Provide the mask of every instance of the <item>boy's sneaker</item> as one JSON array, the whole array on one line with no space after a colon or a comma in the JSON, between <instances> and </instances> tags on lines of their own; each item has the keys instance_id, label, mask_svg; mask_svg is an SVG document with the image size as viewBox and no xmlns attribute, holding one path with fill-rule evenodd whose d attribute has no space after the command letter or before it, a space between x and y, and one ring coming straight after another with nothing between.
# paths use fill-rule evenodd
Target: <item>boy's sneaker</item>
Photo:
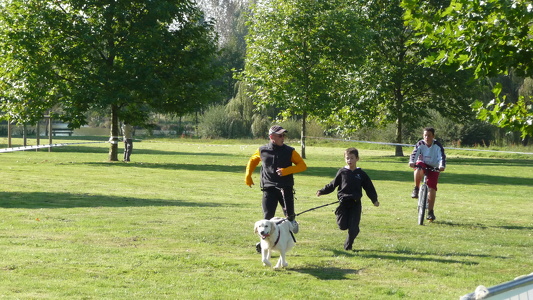
<instances>
[{"instance_id":1,"label":"boy's sneaker","mask_svg":"<svg viewBox=\"0 0 533 300\"><path fill-rule=\"evenodd\" d=\"M292 233L293 232L295 234L297 234L299 231L299 224L300 223L296 222L296 220L291 220L293 221L290 221L293 227Z\"/></svg>"},{"instance_id":2,"label":"boy's sneaker","mask_svg":"<svg viewBox=\"0 0 533 300\"><path fill-rule=\"evenodd\" d=\"M419 192L419 187L417 187L415 186L412 192L411 197L412 198L418 198Z\"/></svg>"},{"instance_id":3,"label":"boy's sneaker","mask_svg":"<svg viewBox=\"0 0 533 300\"><path fill-rule=\"evenodd\" d=\"M431 222L435 221L436 219L436 218L433 211L430 211L430 213L429 211L426 219L430 221Z\"/></svg>"},{"instance_id":4,"label":"boy's sneaker","mask_svg":"<svg viewBox=\"0 0 533 300\"><path fill-rule=\"evenodd\" d=\"M257 253L262 253L261 243L259 241L256 245L256 249Z\"/></svg>"}]
</instances>

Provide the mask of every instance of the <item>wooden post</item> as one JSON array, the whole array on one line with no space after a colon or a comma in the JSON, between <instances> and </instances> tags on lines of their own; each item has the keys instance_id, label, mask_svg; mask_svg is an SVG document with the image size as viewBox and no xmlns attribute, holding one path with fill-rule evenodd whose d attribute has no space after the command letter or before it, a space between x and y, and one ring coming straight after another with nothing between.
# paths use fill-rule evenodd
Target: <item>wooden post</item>
<instances>
[{"instance_id":1,"label":"wooden post","mask_svg":"<svg viewBox=\"0 0 533 300\"><path fill-rule=\"evenodd\" d=\"M12 121L8 120L8 148L12 148L12 144L11 135L12 135L11 128L11 122Z\"/></svg>"},{"instance_id":2,"label":"wooden post","mask_svg":"<svg viewBox=\"0 0 533 300\"><path fill-rule=\"evenodd\" d=\"M26 124L23 124L23 146L26 147L27 145L27 135L26 130L27 132Z\"/></svg>"},{"instance_id":3,"label":"wooden post","mask_svg":"<svg viewBox=\"0 0 533 300\"><path fill-rule=\"evenodd\" d=\"M37 122L36 127L36 145L39 146L40 144L40 122ZM37 146L36 151L37 153L39 148Z\"/></svg>"},{"instance_id":4,"label":"wooden post","mask_svg":"<svg viewBox=\"0 0 533 300\"><path fill-rule=\"evenodd\" d=\"M50 116L48 119L48 129L49 143L50 147L48 147L48 152L51 152L52 150L52 146L51 148L52 142L52 119Z\"/></svg>"}]
</instances>

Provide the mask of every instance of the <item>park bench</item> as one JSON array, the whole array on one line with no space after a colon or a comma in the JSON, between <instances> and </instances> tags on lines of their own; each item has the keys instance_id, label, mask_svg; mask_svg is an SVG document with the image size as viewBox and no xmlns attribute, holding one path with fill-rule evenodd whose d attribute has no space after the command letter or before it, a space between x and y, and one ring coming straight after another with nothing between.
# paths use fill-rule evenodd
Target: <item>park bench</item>
<instances>
[{"instance_id":1,"label":"park bench","mask_svg":"<svg viewBox=\"0 0 533 300\"><path fill-rule=\"evenodd\" d=\"M53 124L51 129L53 137L54 136L61 135L65 135L72 136L73 132L73 130L67 127L66 124Z\"/></svg>"}]
</instances>

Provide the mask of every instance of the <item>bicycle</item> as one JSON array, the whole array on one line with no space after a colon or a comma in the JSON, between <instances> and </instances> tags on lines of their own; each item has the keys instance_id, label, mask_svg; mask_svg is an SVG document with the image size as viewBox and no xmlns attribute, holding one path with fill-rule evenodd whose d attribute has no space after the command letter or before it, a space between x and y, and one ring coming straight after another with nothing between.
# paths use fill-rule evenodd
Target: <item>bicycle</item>
<instances>
[{"instance_id":1,"label":"bicycle","mask_svg":"<svg viewBox=\"0 0 533 300\"><path fill-rule=\"evenodd\" d=\"M428 207L428 190L429 188L427 184L427 171L429 170L430 171L439 172L441 171L437 168L429 167L423 167L417 166L417 168L425 170L424 171L424 175L421 186L420 186L418 198L418 223L419 225L423 225L425 214Z\"/></svg>"}]
</instances>

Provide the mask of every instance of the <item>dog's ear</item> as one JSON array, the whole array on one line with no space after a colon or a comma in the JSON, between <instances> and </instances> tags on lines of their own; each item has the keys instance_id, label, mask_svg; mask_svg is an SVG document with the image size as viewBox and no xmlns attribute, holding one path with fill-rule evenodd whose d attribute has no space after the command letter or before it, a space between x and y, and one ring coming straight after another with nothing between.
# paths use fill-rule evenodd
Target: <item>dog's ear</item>
<instances>
[{"instance_id":1,"label":"dog's ear","mask_svg":"<svg viewBox=\"0 0 533 300\"><path fill-rule=\"evenodd\" d=\"M258 222L256 222L254 226L254 233L257 234L258 234Z\"/></svg>"}]
</instances>

